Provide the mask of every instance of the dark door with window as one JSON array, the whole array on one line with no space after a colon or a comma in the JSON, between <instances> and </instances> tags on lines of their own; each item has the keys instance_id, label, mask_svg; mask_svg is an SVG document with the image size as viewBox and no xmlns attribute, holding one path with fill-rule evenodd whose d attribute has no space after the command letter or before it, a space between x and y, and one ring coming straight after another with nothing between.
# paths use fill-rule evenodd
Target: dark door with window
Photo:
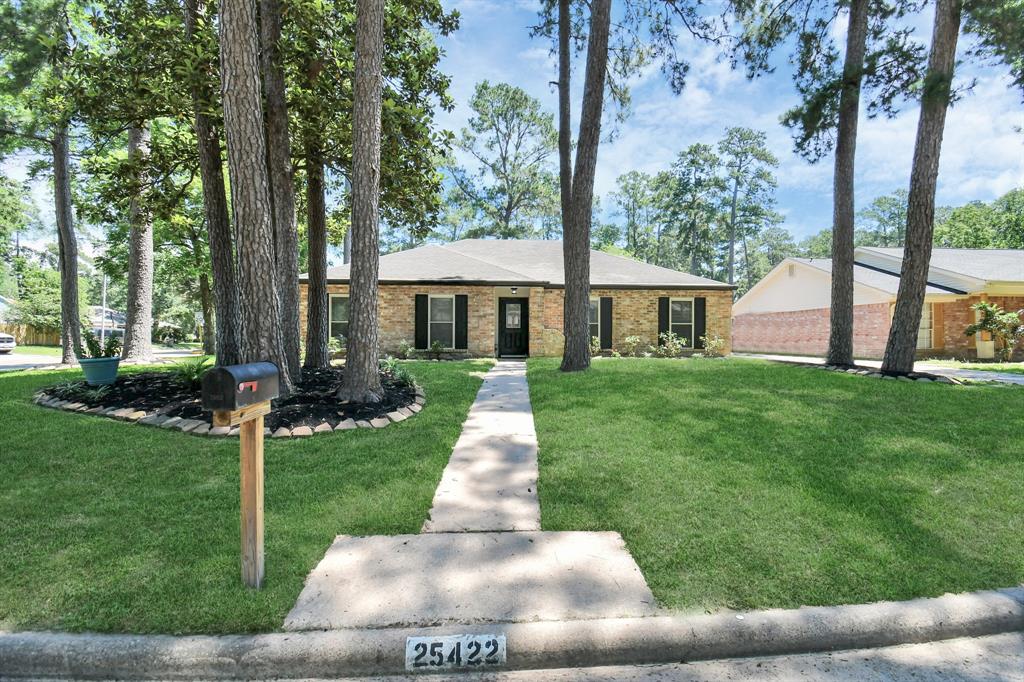
<instances>
[{"instance_id":1,"label":"dark door with window","mask_svg":"<svg viewBox=\"0 0 1024 682\"><path fill-rule=\"evenodd\" d=\"M498 350L499 356L528 356L529 348L528 298L499 298L499 337Z\"/></svg>"}]
</instances>

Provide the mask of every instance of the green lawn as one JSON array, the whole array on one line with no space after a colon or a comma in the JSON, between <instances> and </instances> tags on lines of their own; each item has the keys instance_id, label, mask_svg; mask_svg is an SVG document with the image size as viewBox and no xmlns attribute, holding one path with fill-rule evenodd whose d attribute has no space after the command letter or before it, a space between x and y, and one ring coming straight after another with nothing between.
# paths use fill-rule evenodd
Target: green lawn
<instances>
[{"instance_id":1,"label":"green lawn","mask_svg":"<svg viewBox=\"0 0 1024 682\"><path fill-rule=\"evenodd\" d=\"M427 515L434 491L488 363L478 362L410 363L408 367L427 391L427 407L415 418L380 431L360 430L290 442L267 441L265 462L266 582L263 591L250 591L240 585L239 558L238 440L208 439L36 407L30 401L35 388L81 375L77 372L0 374L0 628L183 633L279 630L305 579L336 535L417 533Z\"/></svg>"},{"instance_id":2,"label":"green lawn","mask_svg":"<svg viewBox=\"0 0 1024 682\"><path fill-rule=\"evenodd\" d=\"M560 374L556 359L529 362L529 379L540 445L540 495L544 530L616 530L622 534L661 604L680 610L780 607L876 601L1014 585L1024 580L1024 441L1020 428L1024 391L1016 387L967 387L887 381L751 360L599 360L586 373Z\"/></svg>"},{"instance_id":3,"label":"green lawn","mask_svg":"<svg viewBox=\"0 0 1024 682\"><path fill-rule=\"evenodd\" d=\"M43 355L57 357L61 356L62 350L60 346L26 345L23 346L19 345L13 351L14 354L30 355Z\"/></svg>"},{"instance_id":4,"label":"green lawn","mask_svg":"<svg viewBox=\"0 0 1024 682\"><path fill-rule=\"evenodd\" d=\"M997 372L1017 374L1024 375L1024 362L963 362L955 360L939 359L929 359L921 362L925 363L955 368Z\"/></svg>"}]
</instances>

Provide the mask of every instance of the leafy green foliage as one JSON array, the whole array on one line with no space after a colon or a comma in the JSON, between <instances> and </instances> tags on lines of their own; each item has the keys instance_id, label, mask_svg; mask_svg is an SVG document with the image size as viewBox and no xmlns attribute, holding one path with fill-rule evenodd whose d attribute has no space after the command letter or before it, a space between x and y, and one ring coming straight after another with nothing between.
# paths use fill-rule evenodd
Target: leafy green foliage
<instances>
[{"instance_id":1,"label":"leafy green foliage","mask_svg":"<svg viewBox=\"0 0 1024 682\"><path fill-rule=\"evenodd\" d=\"M986 301L982 301L970 306L981 314L978 321L968 326L965 331L966 336L973 336L983 333L989 334L996 343L997 351L1001 360L1007 361L1011 359L1017 343L1024 338L1024 310L1013 312L1004 311L998 304Z\"/></svg>"},{"instance_id":2,"label":"leafy green foliage","mask_svg":"<svg viewBox=\"0 0 1024 682\"><path fill-rule=\"evenodd\" d=\"M659 344L650 346L648 349L651 355L661 358L676 358L683 357L689 349L687 339L670 331L659 334Z\"/></svg>"},{"instance_id":3,"label":"leafy green foliage","mask_svg":"<svg viewBox=\"0 0 1024 682\"><path fill-rule=\"evenodd\" d=\"M214 360L211 356L200 356L202 357L189 358L176 362L172 368L171 371L182 385L192 389L198 389L201 385L202 377L213 364Z\"/></svg>"},{"instance_id":4,"label":"leafy green foliage","mask_svg":"<svg viewBox=\"0 0 1024 682\"><path fill-rule=\"evenodd\" d=\"M474 170L453 166L448 169L454 185L446 197L451 203L451 215L446 215L443 222L447 230L457 233L459 238L495 237L500 238L528 238L544 234L546 223L561 219L557 193L558 179L554 160L557 155L557 133L552 115L541 108L541 103L521 89L505 83L492 84L486 80L477 84L470 105L474 113L455 146L474 159L477 165Z\"/></svg>"},{"instance_id":5,"label":"leafy green foliage","mask_svg":"<svg viewBox=\"0 0 1024 682\"><path fill-rule=\"evenodd\" d=\"M703 348L699 355L703 357L712 358L719 358L724 357L726 345L726 340L716 333L708 336L704 336L700 338Z\"/></svg>"},{"instance_id":6,"label":"leafy green foliage","mask_svg":"<svg viewBox=\"0 0 1024 682\"><path fill-rule=\"evenodd\" d=\"M93 359L102 358L111 358L119 355L121 348L121 338L113 335L108 336L103 344L90 329L86 328L82 330L82 339L85 347L79 346L75 349L76 355L80 358L89 358Z\"/></svg>"}]
</instances>

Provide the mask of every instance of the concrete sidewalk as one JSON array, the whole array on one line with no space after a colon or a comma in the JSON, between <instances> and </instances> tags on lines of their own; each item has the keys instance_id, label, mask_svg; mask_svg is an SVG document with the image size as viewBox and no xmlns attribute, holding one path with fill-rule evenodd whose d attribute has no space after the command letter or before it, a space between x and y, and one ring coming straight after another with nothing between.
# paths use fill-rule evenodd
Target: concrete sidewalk
<instances>
[{"instance_id":1,"label":"concrete sidewalk","mask_svg":"<svg viewBox=\"0 0 1024 682\"><path fill-rule=\"evenodd\" d=\"M429 515L422 532L503 531L527 531L540 529L540 510L537 492L538 467L537 460L537 443L524 361L500 361L488 372L472 406L435 494Z\"/></svg>"},{"instance_id":2,"label":"concrete sidewalk","mask_svg":"<svg viewBox=\"0 0 1024 682\"><path fill-rule=\"evenodd\" d=\"M955 368L929 363L925 361L916 361L914 369L918 372L922 372L959 379L968 379L978 381L998 381L1004 383L1019 385L1024 385L1024 376L1010 373ZM779 362L799 364L825 364L824 358L813 356L789 355L761 353L748 353L738 352L733 354L734 357L761 359ZM879 369L883 363L879 360L857 359L856 364L860 366Z\"/></svg>"}]
</instances>

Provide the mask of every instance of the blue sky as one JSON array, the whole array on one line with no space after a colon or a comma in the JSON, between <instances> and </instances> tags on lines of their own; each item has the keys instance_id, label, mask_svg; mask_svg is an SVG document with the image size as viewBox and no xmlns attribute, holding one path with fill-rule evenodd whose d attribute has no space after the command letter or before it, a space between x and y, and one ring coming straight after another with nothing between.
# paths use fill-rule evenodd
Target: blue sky
<instances>
[{"instance_id":1,"label":"blue sky","mask_svg":"<svg viewBox=\"0 0 1024 682\"><path fill-rule=\"evenodd\" d=\"M751 82L717 58L719 49L686 41L678 47L693 64L685 91L679 96L673 95L656 67L649 69L634 79L632 115L619 125L615 139L601 144L595 190L603 197L614 190L616 176L632 170L654 172L667 168L679 151L696 142L715 143L727 126L746 126L767 132L770 146L779 160L777 206L786 218L785 227L799 238L831 226L832 159L828 156L812 166L794 153L789 133L778 121L780 115L797 101L788 65L781 63L775 74ZM1019 92L1010 91L1003 67L966 64L961 70L961 80L977 78L977 86L949 112L942 152L937 204L958 205L975 199L989 201L1024 182L1024 109ZM544 40L530 38L528 27L536 21L536 0L441 0L447 9L458 9L462 18L460 31L441 41L447 53L441 68L451 76L455 110L440 117L440 124L458 132L470 115L468 105L475 83L483 79L513 83L540 100L552 114L557 110L556 94L549 82L556 78L556 65ZM908 186L918 111L912 103L895 119L860 120L856 176L858 209L879 195ZM574 124L578 119L582 69L574 70ZM930 38L930 16L919 17L917 35L923 42ZM601 202L606 212L612 204L606 199Z\"/></svg>"}]
</instances>

